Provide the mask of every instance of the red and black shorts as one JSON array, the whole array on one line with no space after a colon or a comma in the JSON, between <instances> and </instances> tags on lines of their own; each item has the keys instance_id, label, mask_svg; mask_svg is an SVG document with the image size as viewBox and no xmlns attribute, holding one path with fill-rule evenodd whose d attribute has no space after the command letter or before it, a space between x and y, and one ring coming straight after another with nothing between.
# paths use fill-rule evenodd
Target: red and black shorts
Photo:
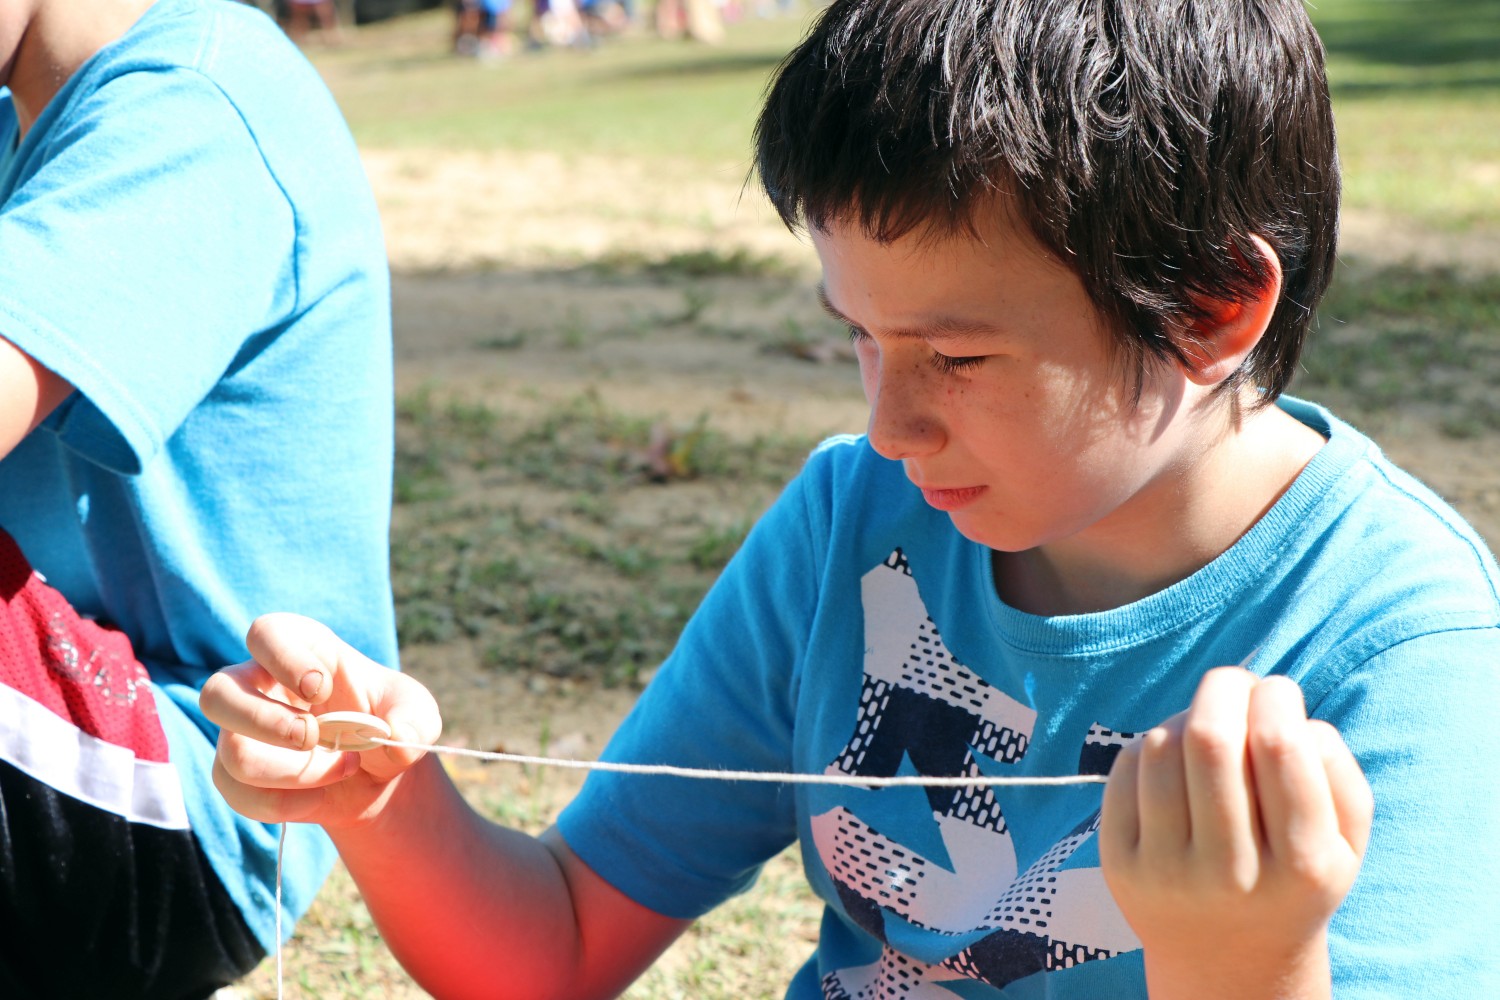
<instances>
[{"instance_id":1,"label":"red and black shorts","mask_svg":"<svg viewBox=\"0 0 1500 1000\"><path fill-rule=\"evenodd\" d=\"M81 998L180 1000L206 997L251 969L265 954L217 877L187 822L183 795L144 669L123 634L82 617L32 569L10 536L0 530L0 996L9 1000Z\"/></svg>"}]
</instances>

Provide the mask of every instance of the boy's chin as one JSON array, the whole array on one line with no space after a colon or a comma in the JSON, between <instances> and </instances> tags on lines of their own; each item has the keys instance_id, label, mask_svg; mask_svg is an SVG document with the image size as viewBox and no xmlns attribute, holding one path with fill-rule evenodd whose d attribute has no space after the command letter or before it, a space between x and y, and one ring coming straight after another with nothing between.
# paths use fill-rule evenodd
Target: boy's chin
<instances>
[{"instance_id":1,"label":"boy's chin","mask_svg":"<svg viewBox=\"0 0 1500 1000\"><path fill-rule=\"evenodd\" d=\"M1008 553L1022 552L1036 547L1040 542L1031 535L1007 530L966 511L949 512L949 519L957 531L967 539L997 552Z\"/></svg>"}]
</instances>

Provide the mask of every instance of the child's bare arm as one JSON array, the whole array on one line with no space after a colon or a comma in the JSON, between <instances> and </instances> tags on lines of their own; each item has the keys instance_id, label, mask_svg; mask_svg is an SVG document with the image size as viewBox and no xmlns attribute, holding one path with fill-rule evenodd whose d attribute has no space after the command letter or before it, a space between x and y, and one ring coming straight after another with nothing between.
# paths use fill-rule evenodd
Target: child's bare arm
<instances>
[{"instance_id":1,"label":"child's bare arm","mask_svg":"<svg viewBox=\"0 0 1500 1000\"><path fill-rule=\"evenodd\" d=\"M73 389L69 383L38 363L6 339L0 330L0 457L4 457L60 403Z\"/></svg>"},{"instance_id":2,"label":"child's bare arm","mask_svg":"<svg viewBox=\"0 0 1500 1000\"><path fill-rule=\"evenodd\" d=\"M640 973L689 923L647 911L598 877L552 832L539 839L492 824L469 808L436 760L414 751L390 747L339 754L317 751L316 715L323 710L355 710L377 715L389 722L396 740L431 744L441 731L438 711L429 693L417 681L368 661L319 624L298 616L280 615L258 619L246 641L254 661L222 671L205 685L201 700L206 715L223 727L215 769L215 784L238 811L265 822L318 822L329 831L393 952L424 987L439 997L612 997Z\"/></svg>"},{"instance_id":3,"label":"child's bare arm","mask_svg":"<svg viewBox=\"0 0 1500 1000\"><path fill-rule=\"evenodd\" d=\"M1212 996L1220 1000L1328 997L1331 989L1327 942L1328 922L1353 884L1368 839L1373 807L1368 783L1335 730L1323 722L1307 719L1298 687L1283 677L1260 679L1238 668L1221 668L1206 675L1189 710L1155 729L1118 757L1106 789L1100 835L1101 861L1111 892L1143 944L1148 988L1153 1000Z\"/></svg>"},{"instance_id":4,"label":"child's bare arm","mask_svg":"<svg viewBox=\"0 0 1500 1000\"><path fill-rule=\"evenodd\" d=\"M552 998L567 1000L615 996L647 968L690 922L666 918L633 902L586 867L553 830L537 838L484 821L464 804L435 759L419 761L375 823L330 831L392 951L414 978L437 998L479 997Z\"/></svg>"}]
</instances>

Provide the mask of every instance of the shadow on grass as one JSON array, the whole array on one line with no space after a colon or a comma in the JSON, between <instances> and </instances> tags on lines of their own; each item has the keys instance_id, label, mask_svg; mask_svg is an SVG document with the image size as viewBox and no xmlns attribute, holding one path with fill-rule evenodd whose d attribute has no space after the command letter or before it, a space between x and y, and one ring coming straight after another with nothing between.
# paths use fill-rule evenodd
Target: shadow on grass
<instances>
[{"instance_id":1,"label":"shadow on grass","mask_svg":"<svg viewBox=\"0 0 1500 1000\"><path fill-rule=\"evenodd\" d=\"M1363 16L1318 21L1318 29L1329 54L1397 66L1450 66L1477 62L1493 68L1500 59L1500 3L1495 0L1383 0L1379 3L1368 0L1358 6Z\"/></svg>"},{"instance_id":2,"label":"shadow on grass","mask_svg":"<svg viewBox=\"0 0 1500 1000\"><path fill-rule=\"evenodd\" d=\"M624 68L608 75L618 79L630 79L643 80L724 76L759 72L768 73L782 62L787 53L782 51L723 53L690 60L674 60Z\"/></svg>"},{"instance_id":3,"label":"shadow on grass","mask_svg":"<svg viewBox=\"0 0 1500 1000\"><path fill-rule=\"evenodd\" d=\"M1369 96L1397 90L1500 90L1500 0L1365 0L1332 8L1324 17L1313 16L1330 59L1355 61L1368 67L1384 67L1394 71L1390 79L1335 83L1335 93L1346 96ZM1435 71L1435 75L1413 79L1408 71Z\"/></svg>"},{"instance_id":4,"label":"shadow on grass","mask_svg":"<svg viewBox=\"0 0 1500 1000\"><path fill-rule=\"evenodd\" d=\"M1446 436L1462 439L1500 434L1500 402L1493 389L1500 381L1500 273L1469 277L1449 269L1406 266L1370 267L1356 260L1344 263L1318 312L1293 392L1331 399L1339 410L1361 418L1401 410L1421 414Z\"/></svg>"}]
</instances>

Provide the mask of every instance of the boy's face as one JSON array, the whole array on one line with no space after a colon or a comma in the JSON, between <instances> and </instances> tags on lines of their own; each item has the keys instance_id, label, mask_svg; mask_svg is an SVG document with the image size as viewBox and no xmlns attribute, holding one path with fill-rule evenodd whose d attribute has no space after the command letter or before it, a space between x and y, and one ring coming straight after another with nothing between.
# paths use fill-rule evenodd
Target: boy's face
<instances>
[{"instance_id":1,"label":"boy's face","mask_svg":"<svg viewBox=\"0 0 1500 1000\"><path fill-rule=\"evenodd\" d=\"M877 453L903 463L907 475L933 507L947 512L963 535L999 551L1018 552L1072 538L1074 543L1161 528L1152 518L1171 506L1173 473L1205 448L1191 431L1194 389L1177 368L1149 364L1137 403L1133 371L1120 359L1078 277L1046 254L1028 233L999 217L985 220L979 240L961 235L937 242L912 235L885 245L846 225L812 232L824 273L823 293L831 312L850 325L870 410L868 436Z\"/></svg>"}]
</instances>

